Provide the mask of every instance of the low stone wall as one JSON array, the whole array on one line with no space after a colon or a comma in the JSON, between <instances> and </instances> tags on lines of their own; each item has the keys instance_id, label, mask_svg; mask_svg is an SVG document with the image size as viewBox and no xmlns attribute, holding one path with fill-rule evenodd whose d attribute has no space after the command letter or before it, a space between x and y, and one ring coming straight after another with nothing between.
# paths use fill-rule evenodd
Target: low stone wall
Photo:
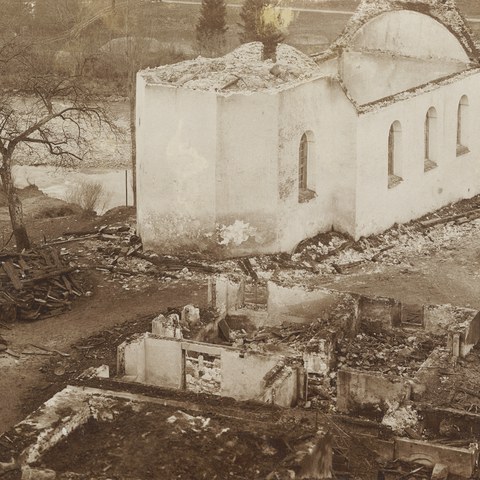
<instances>
[{"instance_id":1,"label":"low stone wall","mask_svg":"<svg viewBox=\"0 0 480 480\"><path fill-rule=\"evenodd\" d=\"M264 377L272 369L284 358L280 356L248 352L233 348L173 338L165 338L146 333L120 345L117 352L118 358L118 371L120 376L129 381L137 382L170 388L185 389L185 352L195 352L220 357L221 380L219 391L214 393L224 396L232 397L239 400L263 400L266 392ZM286 381L275 385L276 392L267 401L286 407L292 406L296 403L298 396L296 369L291 369L291 381Z\"/></svg>"},{"instance_id":2,"label":"low stone wall","mask_svg":"<svg viewBox=\"0 0 480 480\"><path fill-rule=\"evenodd\" d=\"M476 464L478 460L478 447L473 446L470 449L458 448L431 443L427 441L415 440L404 438L395 438L395 459L415 463L425 464L432 467L436 464L448 465L449 473L466 478L471 478L475 470Z\"/></svg>"},{"instance_id":3,"label":"low stone wall","mask_svg":"<svg viewBox=\"0 0 480 480\"><path fill-rule=\"evenodd\" d=\"M280 325L284 322L303 323L301 324L309 323L317 319L328 315L337 308L343 308L345 314L351 317L350 325L354 324L357 317L358 303L357 297L350 294L321 288L311 289L301 286L289 286L279 285L273 282L268 282L267 287L268 296L267 309L268 315L267 326L274 326Z\"/></svg>"},{"instance_id":4,"label":"low stone wall","mask_svg":"<svg viewBox=\"0 0 480 480\"><path fill-rule=\"evenodd\" d=\"M476 465L478 461L478 446L472 444L471 448L460 448L432 443L428 441L416 440L400 437L396 437L391 440L384 440L380 439L376 436L360 434L359 441L367 448L376 453L379 458L386 462L396 460L423 465L432 468L436 465L447 465L449 473L464 478L471 478L475 470Z\"/></svg>"},{"instance_id":5,"label":"low stone wall","mask_svg":"<svg viewBox=\"0 0 480 480\"><path fill-rule=\"evenodd\" d=\"M375 409L386 410L387 402L391 403L395 402L402 403L406 400L409 400L411 395L411 387L409 381L401 377L389 377L382 375L363 372L350 369L343 369L338 371L337 378L337 410L343 413L354 413L356 412Z\"/></svg>"},{"instance_id":6,"label":"low stone wall","mask_svg":"<svg viewBox=\"0 0 480 480\"><path fill-rule=\"evenodd\" d=\"M368 325L381 330L388 330L393 327L397 327L401 325L401 303L391 298L377 297L372 297L360 296L358 314L360 324Z\"/></svg>"},{"instance_id":7,"label":"low stone wall","mask_svg":"<svg viewBox=\"0 0 480 480\"><path fill-rule=\"evenodd\" d=\"M208 285L208 304L210 308L215 308L219 319L224 319L227 315L244 306L244 301L245 287L244 280L236 281L224 275L218 275L220 276L210 277Z\"/></svg>"}]
</instances>

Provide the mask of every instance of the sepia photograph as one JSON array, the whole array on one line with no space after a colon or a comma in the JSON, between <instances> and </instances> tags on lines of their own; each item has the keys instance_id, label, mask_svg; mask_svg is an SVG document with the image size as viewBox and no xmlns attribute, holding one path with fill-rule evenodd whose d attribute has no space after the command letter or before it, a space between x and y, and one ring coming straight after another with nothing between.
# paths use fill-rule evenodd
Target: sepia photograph
<instances>
[{"instance_id":1,"label":"sepia photograph","mask_svg":"<svg viewBox=\"0 0 480 480\"><path fill-rule=\"evenodd\" d=\"M475 480L480 473L480 0L0 0L0 480Z\"/></svg>"}]
</instances>

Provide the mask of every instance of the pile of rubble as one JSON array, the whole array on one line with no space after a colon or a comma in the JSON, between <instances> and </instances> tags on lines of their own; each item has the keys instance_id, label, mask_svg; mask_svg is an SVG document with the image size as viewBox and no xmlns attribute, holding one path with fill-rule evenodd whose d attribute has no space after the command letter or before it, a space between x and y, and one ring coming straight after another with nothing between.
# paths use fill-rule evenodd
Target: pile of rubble
<instances>
[{"instance_id":1,"label":"pile of rubble","mask_svg":"<svg viewBox=\"0 0 480 480\"><path fill-rule=\"evenodd\" d=\"M197 393L204 393L215 394L220 392L221 388L221 370L220 357L209 356L186 351L185 373L186 389Z\"/></svg>"},{"instance_id":2,"label":"pile of rubble","mask_svg":"<svg viewBox=\"0 0 480 480\"><path fill-rule=\"evenodd\" d=\"M261 328L252 334L248 334L245 330L230 330L230 338L233 342L233 347L243 347L248 350L260 352L265 351L279 350L280 349L298 353L315 350L319 339L322 339L332 335L334 330L323 324L323 322L314 322L310 324L305 324L285 323L279 327L267 327Z\"/></svg>"},{"instance_id":3,"label":"pile of rubble","mask_svg":"<svg viewBox=\"0 0 480 480\"><path fill-rule=\"evenodd\" d=\"M88 231L68 232L51 243L51 245L62 245L61 252L71 261L83 269L94 269L108 273L106 281L120 283L125 290L140 290L145 282L145 277L161 279L167 282L179 279L192 279L198 274L217 272L216 268L205 262L196 261L189 259L157 254L143 251L140 238L136 235L135 228L125 223L105 225Z\"/></svg>"},{"instance_id":4,"label":"pile of rubble","mask_svg":"<svg viewBox=\"0 0 480 480\"><path fill-rule=\"evenodd\" d=\"M385 374L393 374L408 377L413 377L420 367L437 344L431 336L423 338L413 335L406 337L379 332L370 334L364 333L358 333L354 339L347 338L339 339L337 347L337 368L346 367L378 372Z\"/></svg>"},{"instance_id":5,"label":"pile of rubble","mask_svg":"<svg viewBox=\"0 0 480 480\"><path fill-rule=\"evenodd\" d=\"M271 60L263 60L263 45L259 42L253 42L242 45L227 55L217 58L207 58L199 57L195 59L175 64L145 70L141 73L147 83L165 83L186 88L225 92L231 91L242 92L248 92L265 89L279 88L283 85L304 80L319 74L319 68L312 59L289 45L279 44L276 50L276 64Z\"/></svg>"},{"instance_id":6,"label":"pile of rubble","mask_svg":"<svg viewBox=\"0 0 480 480\"><path fill-rule=\"evenodd\" d=\"M2 267L0 271L0 309L2 321L11 322L17 320L31 321L60 314L70 307L72 300L83 295L82 286L72 274L77 268L64 260L58 250L51 247L47 247L20 253L14 252L5 252L0 255Z\"/></svg>"},{"instance_id":7,"label":"pile of rubble","mask_svg":"<svg viewBox=\"0 0 480 480\"><path fill-rule=\"evenodd\" d=\"M403 225L396 225L382 234L369 236L355 241L347 235L336 232L323 233L302 242L297 246L291 258L296 264L316 273L348 273L349 269L360 265L365 262L381 262L386 265L397 265L402 263L405 256L409 254L427 253L447 247L454 241L466 235L477 235L480 225L480 196L452 204L422 218Z\"/></svg>"}]
</instances>

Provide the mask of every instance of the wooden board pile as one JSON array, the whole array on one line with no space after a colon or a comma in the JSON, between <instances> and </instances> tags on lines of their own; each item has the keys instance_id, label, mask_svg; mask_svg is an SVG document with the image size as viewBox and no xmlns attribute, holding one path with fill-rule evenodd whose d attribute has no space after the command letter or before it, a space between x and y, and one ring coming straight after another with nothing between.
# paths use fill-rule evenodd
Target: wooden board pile
<instances>
[{"instance_id":1,"label":"wooden board pile","mask_svg":"<svg viewBox=\"0 0 480 480\"><path fill-rule=\"evenodd\" d=\"M16 320L31 321L57 315L70 308L71 302L74 298L83 294L81 287L71 274L76 269L65 264L57 250L51 247L46 247L21 253L11 252L0 253L0 320L7 322L12 322Z\"/></svg>"}]
</instances>

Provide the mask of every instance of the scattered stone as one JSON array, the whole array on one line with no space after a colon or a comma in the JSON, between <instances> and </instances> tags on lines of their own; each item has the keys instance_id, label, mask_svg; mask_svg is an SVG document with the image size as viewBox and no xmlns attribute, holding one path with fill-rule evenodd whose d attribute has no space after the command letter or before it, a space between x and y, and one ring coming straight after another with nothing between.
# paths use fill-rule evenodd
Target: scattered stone
<instances>
[{"instance_id":1,"label":"scattered stone","mask_svg":"<svg viewBox=\"0 0 480 480\"><path fill-rule=\"evenodd\" d=\"M14 458L12 458L10 462L0 462L0 477L1 477L8 472L15 470L19 468L18 464Z\"/></svg>"},{"instance_id":2,"label":"scattered stone","mask_svg":"<svg viewBox=\"0 0 480 480\"><path fill-rule=\"evenodd\" d=\"M395 433L401 435L405 434L407 429L415 429L419 421L418 414L410 405L402 406L397 402L393 402L391 403L387 401L388 409L383 418L381 423L386 426L390 427Z\"/></svg>"},{"instance_id":3,"label":"scattered stone","mask_svg":"<svg viewBox=\"0 0 480 480\"><path fill-rule=\"evenodd\" d=\"M447 465L441 464L435 464L435 465L432 472L431 479L432 480L447 480L449 473L449 468Z\"/></svg>"},{"instance_id":4,"label":"scattered stone","mask_svg":"<svg viewBox=\"0 0 480 480\"><path fill-rule=\"evenodd\" d=\"M166 317L160 313L152 322L152 333L164 337L176 338L180 339L183 338L182 327L181 329L180 320L178 314L170 314Z\"/></svg>"},{"instance_id":5,"label":"scattered stone","mask_svg":"<svg viewBox=\"0 0 480 480\"><path fill-rule=\"evenodd\" d=\"M191 325L194 324L198 323L200 320L200 313L199 309L192 305L186 305L182 310L181 316L182 322L185 322Z\"/></svg>"},{"instance_id":6,"label":"scattered stone","mask_svg":"<svg viewBox=\"0 0 480 480\"><path fill-rule=\"evenodd\" d=\"M21 480L54 480L58 477L55 471L48 469L43 469L33 468L25 465L22 469L22 475Z\"/></svg>"}]
</instances>

